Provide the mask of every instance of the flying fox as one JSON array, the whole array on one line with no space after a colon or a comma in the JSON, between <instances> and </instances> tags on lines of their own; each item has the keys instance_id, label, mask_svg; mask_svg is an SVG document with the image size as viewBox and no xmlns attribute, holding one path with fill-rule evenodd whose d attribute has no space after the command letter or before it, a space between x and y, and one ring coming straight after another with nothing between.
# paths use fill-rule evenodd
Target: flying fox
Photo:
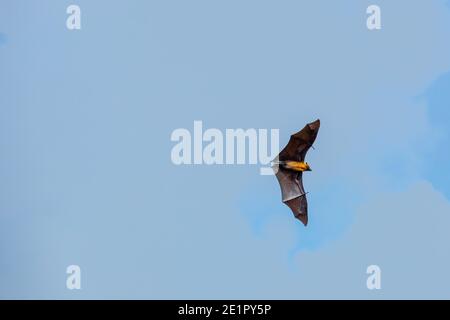
<instances>
[{"instance_id":1,"label":"flying fox","mask_svg":"<svg viewBox=\"0 0 450 320\"><path fill-rule=\"evenodd\" d=\"M273 162L273 169L280 185L282 196L282 202L286 204L292 211L295 217L307 227L308 221L308 212L306 194L304 189L302 180L303 172L312 171L310 165L305 160L306 154L315 141L320 127L320 120L318 120L308 124L300 131L292 135L288 143L285 147L278 155Z\"/></svg>"}]
</instances>

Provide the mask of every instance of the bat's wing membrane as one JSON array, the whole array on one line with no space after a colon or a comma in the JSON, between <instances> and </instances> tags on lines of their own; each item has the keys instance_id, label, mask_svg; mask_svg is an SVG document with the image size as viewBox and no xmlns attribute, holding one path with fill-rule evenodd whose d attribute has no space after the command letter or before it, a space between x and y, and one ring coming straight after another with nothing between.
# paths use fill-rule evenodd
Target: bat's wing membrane
<instances>
[{"instance_id":1,"label":"bat's wing membrane","mask_svg":"<svg viewBox=\"0 0 450 320\"><path fill-rule=\"evenodd\" d=\"M278 157L279 161L284 161L288 160L295 161L304 162L306 154L309 149L313 144L317 136L320 125L320 120L316 120L316 121L306 125L302 130L291 136L289 141L285 148L281 151Z\"/></svg>"},{"instance_id":2,"label":"bat's wing membrane","mask_svg":"<svg viewBox=\"0 0 450 320\"><path fill-rule=\"evenodd\" d=\"M290 208L294 214L294 216L298 219L306 226L308 222L307 205L307 199L305 194L301 196L293 199L286 202L285 202Z\"/></svg>"},{"instance_id":3,"label":"bat's wing membrane","mask_svg":"<svg viewBox=\"0 0 450 320\"><path fill-rule=\"evenodd\" d=\"M302 195L305 193L301 182L302 180L302 173L284 169L280 167L277 171L276 176L280 185L282 196L282 202L286 202Z\"/></svg>"},{"instance_id":4,"label":"bat's wing membrane","mask_svg":"<svg viewBox=\"0 0 450 320\"><path fill-rule=\"evenodd\" d=\"M279 182L282 194L282 200L286 205L290 207L296 218L302 221L305 226L308 220L307 213L307 201L305 192L303 187L302 178L302 172L297 172L284 169L280 167L276 173L276 176Z\"/></svg>"}]
</instances>

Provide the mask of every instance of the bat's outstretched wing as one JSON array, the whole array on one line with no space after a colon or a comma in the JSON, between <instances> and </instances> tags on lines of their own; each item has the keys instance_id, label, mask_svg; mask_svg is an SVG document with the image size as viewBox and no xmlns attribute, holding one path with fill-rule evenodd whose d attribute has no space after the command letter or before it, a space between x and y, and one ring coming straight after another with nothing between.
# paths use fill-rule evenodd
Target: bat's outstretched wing
<instances>
[{"instance_id":1,"label":"bat's outstretched wing","mask_svg":"<svg viewBox=\"0 0 450 320\"><path fill-rule=\"evenodd\" d=\"M303 187L302 178L302 172L296 172L279 167L276 176L280 184L282 195L282 202L288 205L294 214L294 216L302 222L306 226L308 221L307 210L307 203L306 194Z\"/></svg>"},{"instance_id":2,"label":"bat's outstretched wing","mask_svg":"<svg viewBox=\"0 0 450 320\"><path fill-rule=\"evenodd\" d=\"M298 172L285 169L283 167L276 165L276 176L280 184L282 195L282 201L290 207L295 217L301 221L306 226L308 222L306 194L303 187L302 176L302 172ZM306 154L309 149L313 144L317 136L320 126L320 119L306 125L302 130L291 136L289 141L285 148L280 152L277 158L278 161L293 161L304 162Z\"/></svg>"},{"instance_id":3,"label":"bat's outstretched wing","mask_svg":"<svg viewBox=\"0 0 450 320\"><path fill-rule=\"evenodd\" d=\"M290 139L288 143L283 150L279 153L278 158L279 161L286 161L288 160L293 161L304 162L306 154L309 149L313 144L317 136L320 126L320 119L308 124L300 131L295 134L291 135Z\"/></svg>"}]
</instances>

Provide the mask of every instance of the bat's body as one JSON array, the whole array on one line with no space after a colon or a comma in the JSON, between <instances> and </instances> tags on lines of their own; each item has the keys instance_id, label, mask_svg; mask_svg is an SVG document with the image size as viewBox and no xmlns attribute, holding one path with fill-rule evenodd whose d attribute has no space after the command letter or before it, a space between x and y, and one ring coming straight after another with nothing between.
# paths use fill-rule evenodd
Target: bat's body
<instances>
[{"instance_id":1,"label":"bat's body","mask_svg":"<svg viewBox=\"0 0 450 320\"><path fill-rule=\"evenodd\" d=\"M307 152L314 142L317 136L320 125L320 119L306 125L302 130L292 136L286 146L280 153L274 163L274 169L282 191L282 201L291 208L295 217L301 221L306 226L308 222L307 203L306 194L303 187L302 176L304 171L311 171L309 165L304 161Z\"/></svg>"},{"instance_id":2,"label":"bat's body","mask_svg":"<svg viewBox=\"0 0 450 320\"><path fill-rule=\"evenodd\" d=\"M311 170L308 163L304 162L292 161L286 161L282 162L278 162L278 164L282 166L286 169L302 172L307 171L311 171Z\"/></svg>"}]
</instances>

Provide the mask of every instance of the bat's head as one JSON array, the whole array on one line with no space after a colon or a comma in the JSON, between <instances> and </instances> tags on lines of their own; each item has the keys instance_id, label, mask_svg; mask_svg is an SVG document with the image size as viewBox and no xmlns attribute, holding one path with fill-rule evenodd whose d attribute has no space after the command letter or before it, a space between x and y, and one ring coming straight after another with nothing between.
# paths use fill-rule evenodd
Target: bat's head
<instances>
[{"instance_id":1,"label":"bat's head","mask_svg":"<svg viewBox=\"0 0 450 320\"><path fill-rule=\"evenodd\" d=\"M305 168L304 171L312 171L311 168L307 162L305 162L304 165Z\"/></svg>"}]
</instances>

